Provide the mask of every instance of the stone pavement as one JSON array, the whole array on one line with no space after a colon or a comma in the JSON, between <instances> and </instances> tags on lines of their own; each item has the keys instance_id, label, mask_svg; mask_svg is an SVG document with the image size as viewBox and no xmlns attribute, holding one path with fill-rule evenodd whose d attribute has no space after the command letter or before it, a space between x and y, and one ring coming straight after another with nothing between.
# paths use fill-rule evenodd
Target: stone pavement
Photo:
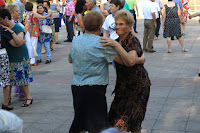
<instances>
[{"instance_id":1,"label":"stone pavement","mask_svg":"<svg viewBox=\"0 0 200 133\"><path fill-rule=\"evenodd\" d=\"M198 76L198 70L200 66L200 26L197 20L189 20L186 29L186 36L184 36L185 47L190 51L186 53L182 53L181 48L177 40L172 41L172 54L167 54L167 45L166 41L162 36L162 29L161 27L159 39L154 41L154 49L160 51L157 53L145 53L146 59L145 66L149 74L152 83L150 97L148 104L145 120L143 122L143 133L200 133L200 79ZM34 76L34 81L30 86L30 93L34 100L32 105L26 108L19 107L23 103L16 98L12 96L12 105L14 108L13 113L17 114L20 118L24 120L24 133L68 133L73 117L73 107L71 90L70 86L73 74L72 71L72 65L68 63L68 54L70 49L71 43L65 43L62 41L66 39L66 32L64 24L60 33L59 32L59 37L61 44L55 44L52 53L52 63L47 65L43 63L46 61L46 55L42 55L42 63L38 66L32 67ZM111 94L115 84L115 72L111 64L110 67L110 83L107 89L107 94L108 107L111 103L113 98ZM138 22L138 34L136 34L142 45L143 31L143 21L141 18ZM2 89L0 89L0 103L2 103L3 95Z\"/></svg>"}]
</instances>

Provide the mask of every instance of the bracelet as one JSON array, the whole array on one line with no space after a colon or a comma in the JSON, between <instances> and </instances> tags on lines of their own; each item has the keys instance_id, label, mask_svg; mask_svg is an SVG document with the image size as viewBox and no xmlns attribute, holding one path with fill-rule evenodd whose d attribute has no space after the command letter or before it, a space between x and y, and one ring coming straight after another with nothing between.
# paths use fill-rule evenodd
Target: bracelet
<instances>
[{"instance_id":1,"label":"bracelet","mask_svg":"<svg viewBox=\"0 0 200 133\"><path fill-rule=\"evenodd\" d=\"M14 34L15 32L14 31L10 34Z\"/></svg>"}]
</instances>

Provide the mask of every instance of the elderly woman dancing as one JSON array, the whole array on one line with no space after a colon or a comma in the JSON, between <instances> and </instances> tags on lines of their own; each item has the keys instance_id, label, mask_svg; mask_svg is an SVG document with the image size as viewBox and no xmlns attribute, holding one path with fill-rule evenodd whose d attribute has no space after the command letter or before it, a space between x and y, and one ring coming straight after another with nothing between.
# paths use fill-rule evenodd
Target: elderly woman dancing
<instances>
[{"instance_id":1,"label":"elderly woman dancing","mask_svg":"<svg viewBox=\"0 0 200 133\"><path fill-rule=\"evenodd\" d=\"M111 126L115 126L122 130L126 131L130 131L134 133L141 133L141 124L144 119L148 100L150 91L150 87L151 83L147 72L142 63L140 64L130 63L120 64L117 62L115 62L117 75L117 79L114 91L115 95L114 99L111 106L109 113L109 121ZM116 49L119 54L120 54L123 48L123 52L126 53L126 56L120 56L122 60L133 60L138 57L143 57L143 52L139 40L135 36L131 34L131 29L134 22L132 14L126 10L119 10L115 15L115 28L116 32L119 36L116 42L111 39L107 38L101 38L105 40L100 42L105 43L104 46L111 46Z\"/></svg>"},{"instance_id":2,"label":"elderly woman dancing","mask_svg":"<svg viewBox=\"0 0 200 133\"><path fill-rule=\"evenodd\" d=\"M133 56L127 53L124 49L120 49L117 53L113 47L107 46L104 47L100 42L100 35L103 22L103 18L102 14L97 11L89 11L85 16L83 21L85 27L86 33L79 36L73 40L69 56L69 62L73 63L73 72L74 74L72 82L72 89L73 99L75 114L73 122L69 132L71 133L75 133L87 131L91 133L98 133L104 128L108 126L107 111L107 106L105 94L106 92L106 88L108 84L108 70L109 62L115 61L121 64L131 64L140 63L140 61L144 64L144 58L138 59L137 55L132 55L135 57L131 59L125 57Z\"/></svg>"}]
</instances>

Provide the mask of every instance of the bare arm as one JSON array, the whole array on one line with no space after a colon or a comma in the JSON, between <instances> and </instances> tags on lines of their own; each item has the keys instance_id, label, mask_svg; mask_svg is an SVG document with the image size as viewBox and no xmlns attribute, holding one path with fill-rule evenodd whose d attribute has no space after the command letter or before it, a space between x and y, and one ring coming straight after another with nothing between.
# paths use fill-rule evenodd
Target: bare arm
<instances>
[{"instance_id":1,"label":"bare arm","mask_svg":"<svg viewBox=\"0 0 200 133\"><path fill-rule=\"evenodd\" d=\"M69 55L68 57L68 62L71 63L72 63L72 59Z\"/></svg>"},{"instance_id":2,"label":"bare arm","mask_svg":"<svg viewBox=\"0 0 200 133\"><path fill-rule=\"evenodd\" d=\"M136 3L135 6L137 13L137 17L139 17L138 7Z\"/></svg>"},{"instance_id":3,"label":"bare arm","mask_svg":"<svg viewBox=\"0 0 200 133\"><path fill-rule=\"evenodd\" d=\"M166 15L165 7L163 7L163 12L162 19L163 29L165 29L165 25Z\"/></svg>"},{"instance_id":4,"label":"bare arm","mask_svg":"<svg viewBox=\"0 0 200 133\"><path fill-rule=\"evenodd\" d=\"M110 34L110 32L109 31L104 29L103 37L107 37L108 38Z\"/></svg>"},{"instance_id":5,"label":"bare arm","mask_svg":"<svg viewBox=\"0 0 200 133\"><path fill-rule=\"evenodd\" d=\"M181 10L178 4L178 11L177 12L181 23L182 20L181 17L182 12L181 14Z\"/></svg>"},{"instance_id":6,"label":"bare arm","mask_svg":"<svg viewBox=\"0 0 200 133\"><path fill-rule=\"evenodd\" d=\"M152 15L154 23L154 26L156 29L157 25L155 13L152 13Z\"/></svg>"},{"instance_id":7,"label":"bare arm","mask_svg":"<svg viewBox=\"0 0 200 133\"><path fill-rule=\"evenodd\" d=\"M51 14L49 14L45 16L43 16L39 14L36 12L34 12L34 17L37 18L41 19L45 19L51 16Z\"/></svg>"},{"instance_id":8,"label":"bare arm","mask_svg":"<svg viewBox=\"0 0 200 133\"><path fill-rule=\"evenodd\" d=\"M104 10L104 4L101 4L100 7L100 9L103 15L108 16L109 14L107 10Z\"/></svg>"},{"instance_id":9,"label":"bare arm","mask_svg":"<svg viewBox=\"0 0 200 133\"><path fill-rule=\"evenodd\" d=\"M200 15L200 13L198 12L195 13L191 15L189 15L189 19L193 19L191 18L196 17Z\"/></svg>"},{"instance_id":10,"label":"bare arm","mask_svg":"<svg viewBox=\"0 0 200 133\"><path fill-rule=\"evenodd\" d=\"M59 1L57 0L56 1L57 6L57 10L59 13L61 9L60 6Z\"/></svg>"},{"instance_id":11,"label":"bare arm","mask_svg":"<svg viewBox=\"0 0 200 133\"><path fill-rule=\"evenodd\" d=\"M73 16L75 12L76 11L72 11L69 19L68 20L69 23L71 21Z\"/></svg>"},{"instance_id":12,"label":"bare arm","mask_svg":"<svg viewBox=\"0 0 200 133\"><path fill-rule=\"evenodd\" d=\"M121 44L114 40L109 38L107 38L101 37L103 38L99 38L104 40L100 42L102 43L106 43L102 45L105 46L110 46L114 47L120 56L120 58L115 58L115 61L121 64L123 64L127 66L134 66L137 62L138 58L137 54L135 50L129 51L131 52L126 52L122 46L121 45ZM122 62L119 60L121 57Z\"/></svg>"},{"instance_id":13,"label":"bare arm","mask_svg":"<svg viewBox=\"0 0 200 133\"><path fill-rule=\"evenodd\" d=\"M77 22L78 22L82 30L85 30L85 27L83 21L83 16L80 14L78 14L77 18Z\"/></svg>"},{"instance_id":14,"label":"bare arm","mask_svg":"<svg viewBox=\"0 0 200 133\"><path fill-rule=\"evenodd\" d=\"M9 31L11 34L13 38L13 39L9 41L10 44L15 47L18 47L24 44L26 41L22 38L15 34L16 33L9 28L5 26L1 26L6 29L5 30L5 31Z\"/></svg>"}]
</instances>

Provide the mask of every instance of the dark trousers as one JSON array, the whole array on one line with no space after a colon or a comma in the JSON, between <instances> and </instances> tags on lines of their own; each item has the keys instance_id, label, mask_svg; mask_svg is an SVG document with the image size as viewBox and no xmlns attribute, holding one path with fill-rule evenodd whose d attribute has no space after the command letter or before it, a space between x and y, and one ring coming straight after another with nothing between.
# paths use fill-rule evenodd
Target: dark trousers
<instances>
[{"instance_id":1,"label":"dark trousers","mask_svg":"<svg viewBox=\"0 0 200 133\"><path fill-rule=\"evenodd\" d=\"M69 133L78 133L83 130L87 131L90 133L98 133L105 128L108 127L108 120L107 115L108 117L107 108L106 95L105 97L107 85L91 85L77 86L73 85L71 86L72 88L73 99L74 113L75 113L73 122L70 128L70 129Z\"/></svg>"},{"instance_id":2,"label":"dark trousers","mask_svg":"<svg viewBox=\"0 0 200 133\"><path fill-rule=\"evenodd\" d=\"M68 34L67 38L68 40L72 40L74 35L73 26L73 22L75 17L73 16L70 22L68 22L68 20L70 17L71 16L66 16L66 22L65 20L66 24L65 22L66 25L66 29Z\"/></svg>"},{"instance_id":3,"label":"dark trousers","mask_svg":"<svg viewBox=\"0 0 200 133\"><path fill-rule=\"evenodd\" d=\"M156 22L157 20L157 28L155 30L155 34L157 38L159 35L160 26L161 26L160 14L159 13L159 18L157 18Z\"/></svg>"},{"instance_id":4,"label":"dark trousers","mask_svg":"<svg viewBox=\"0 0 200 133\"><path fill-rule=\"evenodd\" d=\"M59 13L59 27L61 27L61 24L63 13ZM65 17L63 17L63 20L65 24Z\"/></svg>"},{"instance_id":5,"label":"dark trousers","mask_svg":"<svg viewBox=\"0 0 200 133\"><path fill-rule=\"evenodd\" d=\"M129 11L133 14L134 20L135 22L133 26L134 30L135 31L136 31L136 27L137 21L136 17L135 10L131 10Z\"/></svg>"}]
</instances>

